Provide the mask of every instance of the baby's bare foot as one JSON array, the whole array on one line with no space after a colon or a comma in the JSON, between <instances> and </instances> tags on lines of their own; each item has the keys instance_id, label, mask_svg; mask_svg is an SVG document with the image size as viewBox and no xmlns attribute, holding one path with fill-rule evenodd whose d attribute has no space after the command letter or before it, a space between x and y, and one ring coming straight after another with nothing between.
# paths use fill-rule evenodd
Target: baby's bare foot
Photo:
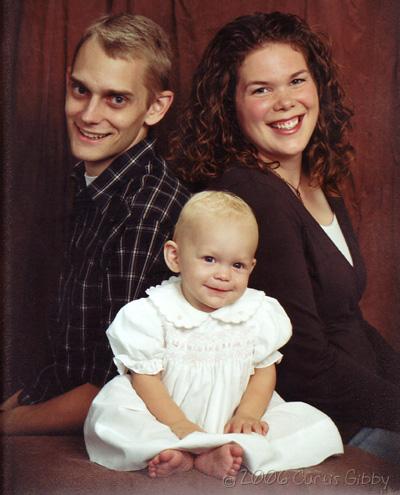
<instances>
[{"instance_id":1,"label":"baby's bare foot","mask_svg":"<svg viewBox=\"0 0 400 495\"><path fill-rule=\"evenodd\" d=\"M155 456L148 464L148 475L153 478L160 477L166 477L173 474L190 470L193 466L193 458L190 453L169 449L171 450L166 450Z\"/></svg>"},{"instance_id":2,"label":"baby's bare foot","mask_svg":"<svg viewBox=\"0 0 400 495\"><path fill-rule=\"evenodd\" d=\"M232 444L227 444L220 447L199 455L195 458L194 467L198 470L208 475L222 479L226 476L236 476L241 466L243 455L243 450L238 444L230 443Z\"/></svg>"}]
</instances>

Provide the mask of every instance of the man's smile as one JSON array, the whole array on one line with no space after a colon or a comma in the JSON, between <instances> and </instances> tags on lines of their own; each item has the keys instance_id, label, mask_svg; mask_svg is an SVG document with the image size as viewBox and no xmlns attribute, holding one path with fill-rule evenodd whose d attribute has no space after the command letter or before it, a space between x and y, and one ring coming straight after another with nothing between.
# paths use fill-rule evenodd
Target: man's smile
<instances>
[{"instance_id":1,"label":"man's smile","mask_svg":"<svg viewBox=\"0 0 400 495\"><path fill-rule=\"evenodd\" d=\"M111 134L112 133L96 133L85 130L81 128L76 124L74 124L80 135L88 139L93 141L97 141L103 139Z\"/></svg>"}]
</instances>

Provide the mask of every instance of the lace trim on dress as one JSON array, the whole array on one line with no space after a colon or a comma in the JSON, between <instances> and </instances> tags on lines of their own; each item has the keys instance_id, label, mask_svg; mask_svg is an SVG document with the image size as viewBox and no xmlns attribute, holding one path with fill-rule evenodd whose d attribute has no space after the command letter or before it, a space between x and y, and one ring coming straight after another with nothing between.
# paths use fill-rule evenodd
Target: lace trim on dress
<instances>
[{"instance_id":1,"label":"lace trim on dress","mask_svg":"<svg viewBox=\"0 0 400 495\"><path fill-rule=\"evenodd\" d=\"M171 323L178 328L190 329L199 326L209 318L215 319L227 323L241 323L249 319L255 312L261 304L264 297L264 292L252 289L247 289L240 299L233 304L216 310L210 313L200 311L193 307L183 296L180 287L181 281L180 277L173 276L160 285L149 288L146 292L152 302L169 323Z\"/></svg>"},{"instance_id":2,"label":"lace trim on dress","mask_svg":"<svg viewBox=\"0 0 400 495\"><path fill-rule=\"evenodd\" d=\"M122 354L115 356L113 360L116 366L118 371L120 375L126 374L129 370L135 372L139 374L148 374L153 375L159 373L163 368L163 364L162 360L157 358L139 361L134 359L130 356Z\"/></svg>"},{"instance_id":3,"label":"lace trim on dress","mask_svg":"<svg viewBox=\"0 0 400 495\"><path fill-rule=\"evenodd\" d=\"M193 363L198 362L212 361L213 362L231 360L238 362L252 360L254 351L254 339L246 339L241 341L227 342L213 342L210 344L203 342L183 342L176 338L167 339L166 353L174 360L182 358Z\"/></svg>"}]
</instances>

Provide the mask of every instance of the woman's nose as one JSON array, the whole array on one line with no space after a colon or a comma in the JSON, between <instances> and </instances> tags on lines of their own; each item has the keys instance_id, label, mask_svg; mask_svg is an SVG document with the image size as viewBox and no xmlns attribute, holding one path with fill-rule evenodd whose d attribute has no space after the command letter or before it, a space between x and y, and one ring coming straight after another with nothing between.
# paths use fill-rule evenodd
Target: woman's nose
<instances>
[{"instance_id":1,"label":"woman's nose","mask_svg":"<svg viewBox=\"0 0 400 495\"><path fill-rule=\"evenodd\" d=\"M283 111L288 110L294 106L295 102L288 89L281 89L283 90L279 90L276 94L276 99L274 103L273 108L275 111Z\"/></svg>"}]
</instances>

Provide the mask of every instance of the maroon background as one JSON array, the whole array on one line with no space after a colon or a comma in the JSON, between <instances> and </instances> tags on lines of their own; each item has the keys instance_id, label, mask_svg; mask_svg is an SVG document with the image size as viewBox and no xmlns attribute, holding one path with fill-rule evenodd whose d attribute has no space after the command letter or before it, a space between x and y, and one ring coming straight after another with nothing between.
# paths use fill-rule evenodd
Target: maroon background
<instances>
[{"instance_id":1,"label":"maroon background","mask_svg":"<svg viewBox=\"0 0 400 495\"><path fill-rule=\"evenodd\" d=\"M363 304L365 315L395 347L400 348L400 295L398 249L400 242L399 216L400 204L399 88L400 4L397 0L263 0L216 1L212 0L139 0L135 1L69 0L3 1L2 33L3 77L2 93L3 105L2 147L3 161L3 225L4 255L3 259L4 359L5 396L33 373L31 366L43 359L42 343L49 324L49 306L55 291L65 225L64 218L68 203L67 184L72 161L68 154L63 112L65 74L73 49L83 30L93 19L103 13L127 11L147 15L164 27L169 34L176 52L174 87L177 95L174 107L160 129L163 135L173 126L179 104L189 91L192 73L206 44L219 27L236 16L257 11L279 10L300 14L315 28L329 33L332 38L336 57L342 67L344 85L355 110L353 141L359 154L354 169L357 190L357 207L351 211L368 269L369 281Z\"/></svg>"}]
</instances>

